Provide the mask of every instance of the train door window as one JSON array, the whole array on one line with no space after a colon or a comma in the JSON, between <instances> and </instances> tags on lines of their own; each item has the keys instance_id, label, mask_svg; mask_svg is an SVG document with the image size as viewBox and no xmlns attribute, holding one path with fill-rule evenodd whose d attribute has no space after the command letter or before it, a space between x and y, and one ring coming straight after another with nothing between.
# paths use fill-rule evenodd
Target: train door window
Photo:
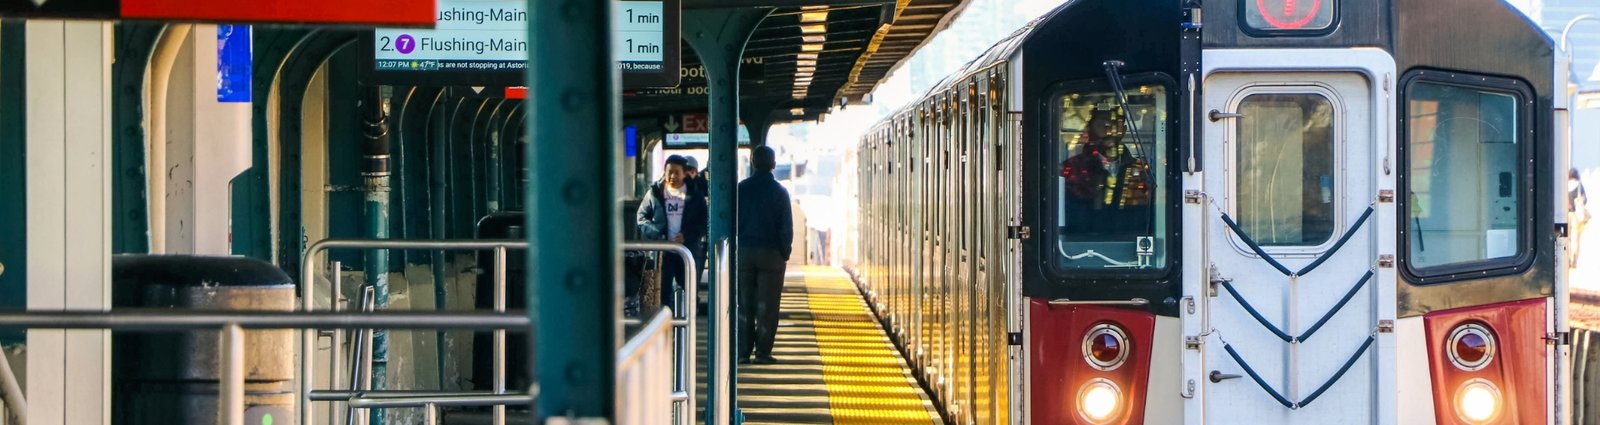
<instances>
[{"instance_id":1,"label":"train door window","mask_svg":"<svg viewBox=\"0 0 1600 425\"><path fill-rule=\"evenodd\" d=\"M1240 0L1243 6L1239 8L1245 32L1255 36L1314 36L1327 34L1333 30L1338 14L1338 0Z\"/></svg>"},{"instance_id":2,"label":"train door window","mask_svg":"<svg viewBox=\"0 0 1600 425\"><path fill-rule=\"evenodd\" d=\"M1526 162L1524 138L1532 135L1523 123L1527 117L1522 86L1508 80L1498 87L1482 87L1483 82L1496 83L1494 78L1471 77L1472 85L1456 83L1464 78L1432 78L1412 78L1406 88L1406 134L1405 157L1408 163L1405 185L1407 263L1410 274L1426 277L1471 270L1475 271L1515 264L1527 249L1526 202L1529 198L1522 176Z\"/></svg>"},{"instance_id":3,"label":"train door window","mask_svg":"<svg viewBox=\"0 0 1600 425\"><path fill-rule=\"evenodd\" d=\"M1277 92L1248 94L1240 100L1236 110L1244 117L1239 119L1237 131L1235 198L1235 217L1242 230L1262 246L1317 246L1329 241L1334 231L1337 193L1335 182L1335 124L1337 119L1330 93L1315 91L1290 93Z\"/></svg>"},{"instance_id":4,"label":"train door window","mask_svg":"<svg viewBox=\"0 0 1600 425\"><path fill-rule=\"evenodd\" d=\"M1166 267L1167 188L1162 184L1167 171L1160 150L1168 138L1168 90L1160 84L1140 84L1126 87L1126 110L1112 90L1102 88L1064 92L1052 101L1057 124L1055 181L1056 185L1056 235L1057 265L1064 270L1104 269L1154 270Z\"/></svg>"}]
</instances>

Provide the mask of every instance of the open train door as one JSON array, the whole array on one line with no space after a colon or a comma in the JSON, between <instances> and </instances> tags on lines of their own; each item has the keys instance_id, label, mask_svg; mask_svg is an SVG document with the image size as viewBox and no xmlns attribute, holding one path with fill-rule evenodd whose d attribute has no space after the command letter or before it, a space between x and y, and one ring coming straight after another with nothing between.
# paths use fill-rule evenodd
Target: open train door
<instances>
[{"instance_id":1,"label":"open train door","mask_svg":"<svg viewBox=\"0 0 1600 425\"><path fill-rule=\"evenodd\" d=\"M1184 379L1203 414L1190 413L1188 423L1345 424L1356 418L1370 418L1372 423L1391 421L1393 385L1392 362L1382 361L1392 349L1394 337L1379 325L1391 323L1394 316L1393 225L1393 114L1389 98L1395 61L1380 49L1278 50L1210 50L1204 53L1203 100L1197 117L1204 126L1201 152L1204 174L1189 179L1185 200L1186 222L1200 224L1186 235L1204 235L1186 246L1185 260L1196 273L1185 273L1185 293L1199 304L1200 314L1185 314L1186 348L1199 356L1188 356Z\"/></svg>"}]
</instances>

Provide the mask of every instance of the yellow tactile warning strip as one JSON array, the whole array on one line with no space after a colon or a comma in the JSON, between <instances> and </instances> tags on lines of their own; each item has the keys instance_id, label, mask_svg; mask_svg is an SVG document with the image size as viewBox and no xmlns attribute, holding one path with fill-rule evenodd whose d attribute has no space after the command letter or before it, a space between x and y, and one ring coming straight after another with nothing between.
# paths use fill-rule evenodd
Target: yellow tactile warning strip
<instances>
[{"instance_id":1,"label":"yellow tactile warning strip","mask_svg":"<svg viewBox=\"0 0 1600 425\"><path fill-rule=\"evenodd\" d=\"M823 361L823 376L829 394L830 408L835 424L923 424L938 423L938 417L926 395L909 374L908 367L879 324L870 314L867 306L849 277L842 271L829 267L804 267L803 280L807 293L818 349Z\"/></svg>"},{"instance_id":2,"label":"yellow tactile warning strip","mask_svg":"<svg viewBox=\"0 0 1600 425\"><path fill-rule=\"evenodd\" d=\"M866 305L846 274L834 267L790 267L782 297L779 330L773 353L780 363L773 365L740 365L739 371L738 403L749 425L780 424L939 424L940 420L930 401L910 375L909 369L875 319L870 316ZM705 365L704 356L704 325L701 321L701 360L697 366L699 388L696 421L703 421Z\"/></svg>"}]
</instances>

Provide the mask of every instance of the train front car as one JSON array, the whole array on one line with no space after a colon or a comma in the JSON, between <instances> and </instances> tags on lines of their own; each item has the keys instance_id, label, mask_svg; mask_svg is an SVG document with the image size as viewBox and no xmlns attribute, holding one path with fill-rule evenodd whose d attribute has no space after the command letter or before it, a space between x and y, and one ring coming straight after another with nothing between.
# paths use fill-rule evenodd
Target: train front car
<instances>
[{"instance_id":1,"label":"train front car","mask_svg":"<svg viewBox=\"0 0 1600 425\"><path fill-rule=\"evenodd\" d=\"M1181 422L1183 410L1179 393L1181 237L1181 143L1188 134L1180 125L1186 93L1181 48L1188 13L1172 0L1086 0L1070 2L1034 25L1012 66L1020 67L1022 119L1021 220L1029 235L1021 244L1020 280L1022 285L1023 354L1014 365L1022 392L1017 419L1036 424L1128 424Z\"/></svg>"},{"instance_id":2,"label":"train front car","mask_svg":"<svg viewBox=\"0 0 1600 425\"><path fill-rule=\"evenodd\" d=\"M1213 0L1205 2L1197 172L1184 175L1184 294L1197 302L1196 310L1181 313L1184 338L1183 371L1186 423L1333 424L1337 423L1466 424L1552 423L1557 410L1552 334L1557 330L1553 183L1557 162L1552 121L1553 48L1545 34L1504 2L1493 0Z\"/></svg>"},{"instance_id":3,"label":"train front car","mask_svg":"<svg viewBox=\"0 0 1600 425\"><path fill-rule=\"evenodd\" d=\"M1059 424L1551 424L1566 411L1558 381L1564 317L1557 250L1563 199L1555 189L1564 165L1553 121L1556 76L1553 45L1540 29L1501 0L1073 0L1019 31L864 137L861 151L862 247L858 278L951 422Z\"/></svg>"}]
</instances>

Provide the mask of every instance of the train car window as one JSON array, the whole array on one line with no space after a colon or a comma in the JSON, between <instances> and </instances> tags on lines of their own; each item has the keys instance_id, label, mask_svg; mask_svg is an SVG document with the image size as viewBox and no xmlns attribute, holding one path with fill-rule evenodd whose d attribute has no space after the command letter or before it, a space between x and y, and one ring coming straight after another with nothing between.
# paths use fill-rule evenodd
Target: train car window
<instances>
[{"instance_id":1,"label":"train car window","mask_svg":"<svg viewBox=\"0 0 1600 425\"><path fill-rule=\"evenodd\" d=\"M1338 0L1240 0L1242 5L1239 9L1246 32L1253 35L1310 36L1326 34L1333 29L1337 16Z\"/></svg>"},{"instance_id":2,"label":"train car window","mask_svg":"<svg viewBox=\"0 0 1600 425\"><path fill-rule=\"evenodd\" d=\"M1067 92L1055 100L1058 128L1057 208L1059 266L1064 269L1159 269L1166 265L1167 189L1160 178L1168 173L1160 151L1167 137L1167 91L1162 85L1127 87L1128 110L1122 110L1112 90Z\"/></svg>"},{"instance_id":3,"label":"train car window","mask_svg":"<svg viewBox=\"0 0 1600 425\"><path fill-rule=\"evenodd\" d=\"M1334 232L1336 194L1334 152L1335 128L1334 108L1330 99L1319 93L1266 93L1244 96L1237 108L1242 117L1238 126L1236 201L1236 218L1241 228L1259 244L1265 246L1316 246L1328 241Z\"/></svg>"},{"instance_id":4,"label":"train car window","mask_svg":"<svg viewBox=\"0 0 1600 425\"><path fill-rule=\"evenodd\" d=\"M1408 228L1409 264L1414 270L1509 259L1523 252L1520 214L1524 200L1519 170L1520 135L1518 94L1505 91L1423 81L1417 81L1409 87L1407 96L1408 214L1404 224Z\"/></svg>"}]
</instances>

